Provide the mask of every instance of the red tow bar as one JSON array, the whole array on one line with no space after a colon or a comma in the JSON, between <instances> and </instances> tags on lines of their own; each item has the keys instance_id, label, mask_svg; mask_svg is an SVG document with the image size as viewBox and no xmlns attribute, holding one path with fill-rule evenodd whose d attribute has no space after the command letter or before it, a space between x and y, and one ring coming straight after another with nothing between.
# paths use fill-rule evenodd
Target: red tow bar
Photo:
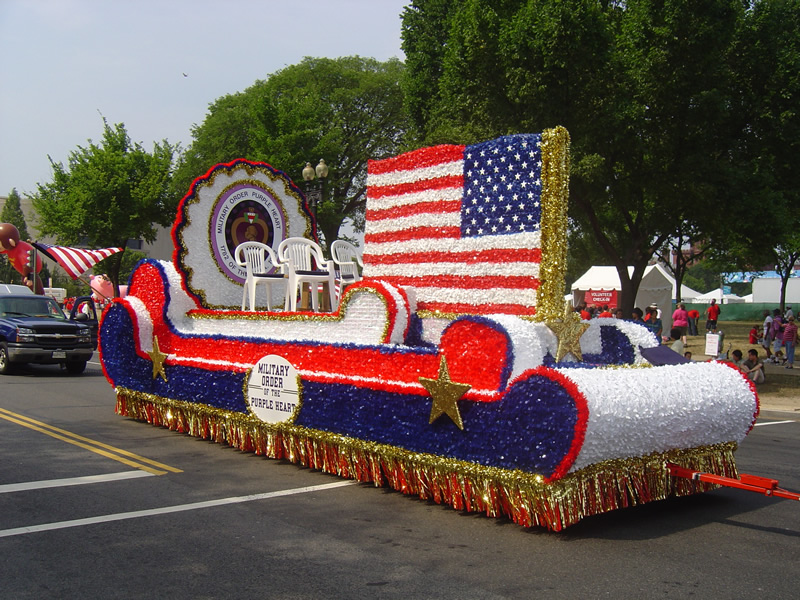
<instances>
[{"instance_id":1,"label":"red tow bar","mask_svg":"<svg viewBox=\"0 0 800 600\"><path fill-rule=\"evenodd\" d=\"M666 463L667 470L673 477L677 477L755 492L767 496L771 496L800 501L800 493L795 493L778 487L778 480L746 474L741 474L739 479L731 478L693 470L671 463Z\"/></svg>"}]
</instances>

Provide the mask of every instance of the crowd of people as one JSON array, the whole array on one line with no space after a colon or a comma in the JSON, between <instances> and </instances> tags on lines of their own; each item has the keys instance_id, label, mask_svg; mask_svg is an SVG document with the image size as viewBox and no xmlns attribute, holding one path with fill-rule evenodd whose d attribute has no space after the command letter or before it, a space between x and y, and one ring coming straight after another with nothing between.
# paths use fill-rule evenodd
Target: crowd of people
<instances>
[{"instance_id":1,"label":"crowd of people","mask_svg":"<svg viewBox=\"0 0 800 600\"><path fill-rule=\"evenodd\" d=\"M730 359L750 380L757 384L765 382L765 373L764 362L783 365L787 369L793 369L795 349L800 340L794 314L791 306L787 306L784 314L777 308L772 311L765 310L763 325L751 328L748 341L751 345L762 346L766 352L766 360L762 361L756 348L749 348L746 359L741 350L733 350ZM643 311L639 308L634 308L628 320L638 322L649 329L657 338L668 344L672 350L691 361L692 353L685 350L687 335L698 336L698 322L701 316L697 309L687 310L684 303L678 303L672 315L672 327L668 336L663 336L663 327L660 310L656 304L649 306ZM606 304L600 307L583 304L575 308L584 320L615 317L619 319L625 318L622 309L616 309L612 312ZM707 333L717 333L717 323L722 309L714 299L705 311Z\"/></svg>"},{"instance_id":2,"label":"crowd of people","mask_svg":"<svg viewBox=\"0 0 800 600\"><path fill-rule=\"evenodd\" d=\"M779 308L764 311L764 320L761 326L753 326L749 333L748 344L762 346L766 352L766 360L762 361L756 348L749 349L745 360L741 350L734 350L731 354L731 361L755 383L759 384L764 382L766 377L764 362L782 365L787 369L793 369L795 349L800 339L793 311L791 306L787 306L786 311L782 314Z\"/></svg>"},{"instance_id":3,"label":"crowd of people","mask_svg":"<svg viewBox=\"0 0 800 600\"><path fill-rule=\"evenodd\" d=\"M613 318L630 320L641 324L653 332L657 339L661 340L663 333L663 326L661 318L661 312L656 303L649 306L643 311L639 308L634 308L630 317L626 319L621 308L617 308L612 312L608 305L596 306L587 306L586 303L581 303L575 310L580 313L582 320L590 320L594 318Z\"/></svg>"},{"instance_id":4,"label":"crowd of people","mask_svg":"<svg viewBox=\"0 0 800 600\"><path fill-rule=\"evenodd\" d=\"M785 313L781 314L780 310L776 308L772 313L765 309L763 323L760 329L754 328L756 331L751 330L750 335L751 341L754 336L757 342L766 350L767 361L777 364L782 364L788 369L793 369L795 350L798 340L798 328L795 322L795 317L791 306L787 306Z\"/></svg>"},{"instance_id":5,"label":"crowd of people","mask_svg":"<svg viewBox=\"0 0 800 600\"><path fill-rule=\"evenodd\" d=\"M626 317L620 307L611 312L608 305L596 306L588 306L585 302L578 305L575 309L580 315L583 320L590 320L594 318L612 318L625 319L640 323L652 331L659 341L672 341L671 336L666 336L663 330L662 314L657 304L652 304L643 311L639 307L634 308L630 317ZM680 333L679 338L684 346L687 342L687 335L698 336L698 322L701 314L695 309L688 311L684 303L679 303L672 315L672 333L676 328ZM717 321L721 312L716 300L713 300L705 312L707 317L706 330L710 333L717 333Z\"/></svg>"},{"instance_id":6,"label":"crowd of people","mask_svg":"<svg viewBox=\"0 0 800 600\"><path fill-rule=\"evenodd\" d=\"M697 309L687 310L685 303L681 302L677 306L672 316L673 323L673 327L678 327L681 332L681 338L684 344L686 343L686 336L689 335L695 336L699 335L698 328L698 322L700 318L700 313ZM709 306L705 311L706 317L706 329L707 333L717 333L717 323L721 310L715 299L712 300Z\"/></svg>"}]
</instances>

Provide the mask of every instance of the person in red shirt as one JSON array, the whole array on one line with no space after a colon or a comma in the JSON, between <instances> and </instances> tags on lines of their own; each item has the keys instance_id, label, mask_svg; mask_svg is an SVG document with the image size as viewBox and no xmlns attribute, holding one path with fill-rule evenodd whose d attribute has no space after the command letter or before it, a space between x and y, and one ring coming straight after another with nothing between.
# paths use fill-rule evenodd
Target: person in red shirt
<instances>
[{"instance_id":1,"label":"person in red shirt","mask_svg":"<svg viewBox=\"0 0 800 600\"><path fill-rule=\"evenodd\" d=\"M758 344L759 335L759 331L757 327L758 326L753 326L750 331L749 334L749 344L753 345Z\"/></svg>"},{"instance_id":2,"label":"person in red shirt","mask_svg":"<svg viewBox=\"0 0 800 600\"><path fill-rule=\"evenodd\" d=\"M602 310L598 316L598 318L612 318L613 314L609 311L609 309L608 305L603 305Z\"/></svg>"},{"instance_id":3,"label":"person in red shirt","mask_svg":"<svg viewBox=\"0 0 800 600\"><path fill-rule=\"evenodd\" d=\"M710 305L705 312L707 316L706 330L712 333L716 333L717 329L717 323L718 317L721 311L719 306L716 302L716 299L712 299Z\"/></svg>"},{"instance_id":4,"label":"person in red shirt","mask_svg":"<svg viewBox=\"0 0 800 600\"><path fill-rule=\"evenodd\" d=\"M698 331L697 327L700 316L699 310L693 309L688 311L688 315L689 319L688 321L689 335L696 336L698 335Z\"/></svg>"},{"instance_id":5,"label":"person in red shirt","mask_svg":"<svg viewBox=\"0 0 800 600\"><path fill-rule=\"evenodd\" d=\"M591 319L591 315L588 310L587 307L586 303L581 303L578 308L579 312L580 315L582 320L589 320Z\"/></svg>"}]
</instances>

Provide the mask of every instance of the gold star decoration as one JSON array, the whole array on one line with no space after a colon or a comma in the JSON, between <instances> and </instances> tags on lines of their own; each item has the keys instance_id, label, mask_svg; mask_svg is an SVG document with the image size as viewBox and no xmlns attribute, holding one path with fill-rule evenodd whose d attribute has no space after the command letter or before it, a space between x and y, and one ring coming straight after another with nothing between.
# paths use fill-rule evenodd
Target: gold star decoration
<instances>
[{"instance_id":1,"label":"gold star decoration","mask_svg":"<svg viewBox=\"0 0 800 600\"><path fill-rule=\"evenodd\" d=\"M161 352L159 346L157 336L153 336L153 345L152 349L149 353L149 355L153 364L153 368L152 375L153 379L160 375L166 383L167 379L165 372L164 365L167 355Z\"/></svg>"},{"instance_id":2,"label":"gold star decoration","mask_svg":"<svg viewBox=\"0 0 800 600\"><path fill-rule=\"evenodd\" d=\"M556 362L560 362L568 353L572 354L578 361L582 361L582 353L580 345L580 339L584 332L589 328L588 324L582 323L579 314L573 311L565 303L565 314L561 321L546 322L547 327L558 337L558 344L556 356Z\"/></svg>"},{"instance_id":3,"label":"gold star decoration","mask_svg":"<svg viewBox=\"0 0 800 600\"><path fill-rule=\"evenodd\" d=\"M429 423L431 424L443 414L447 414L460 430L464 429L457 402L472 385L453 382L450 377L446 359L442 355L437 379L419 377L419 381L430 394L433 400Z\"/></svg>"}]
</instances>

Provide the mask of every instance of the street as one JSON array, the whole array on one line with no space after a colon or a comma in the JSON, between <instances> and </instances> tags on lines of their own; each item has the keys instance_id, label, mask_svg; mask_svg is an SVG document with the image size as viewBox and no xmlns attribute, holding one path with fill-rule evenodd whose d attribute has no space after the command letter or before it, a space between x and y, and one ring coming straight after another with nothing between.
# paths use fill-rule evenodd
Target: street
<instances>
[{"instance_id":1,"label":"street","mask_svg":"<svg viewBox=\"0 0 800 600\"><path fill-rule=\"evenodd\" d=\"M271 460L115 415L115 397L95 357L82 376L72 377L55 367L32 367L0 379L0 551L4 558L0 581L3 598L409 598L686 598L797 597L800 580L800 503L731 489L655 503L588 518L561 533L522 528L506 520L465 513L388 490L344 480L283 461ZM739 471L778 479L782 488L800 492L800 424L795 413L765 412L737 453Z\"/></svg>"}]
</instances>

